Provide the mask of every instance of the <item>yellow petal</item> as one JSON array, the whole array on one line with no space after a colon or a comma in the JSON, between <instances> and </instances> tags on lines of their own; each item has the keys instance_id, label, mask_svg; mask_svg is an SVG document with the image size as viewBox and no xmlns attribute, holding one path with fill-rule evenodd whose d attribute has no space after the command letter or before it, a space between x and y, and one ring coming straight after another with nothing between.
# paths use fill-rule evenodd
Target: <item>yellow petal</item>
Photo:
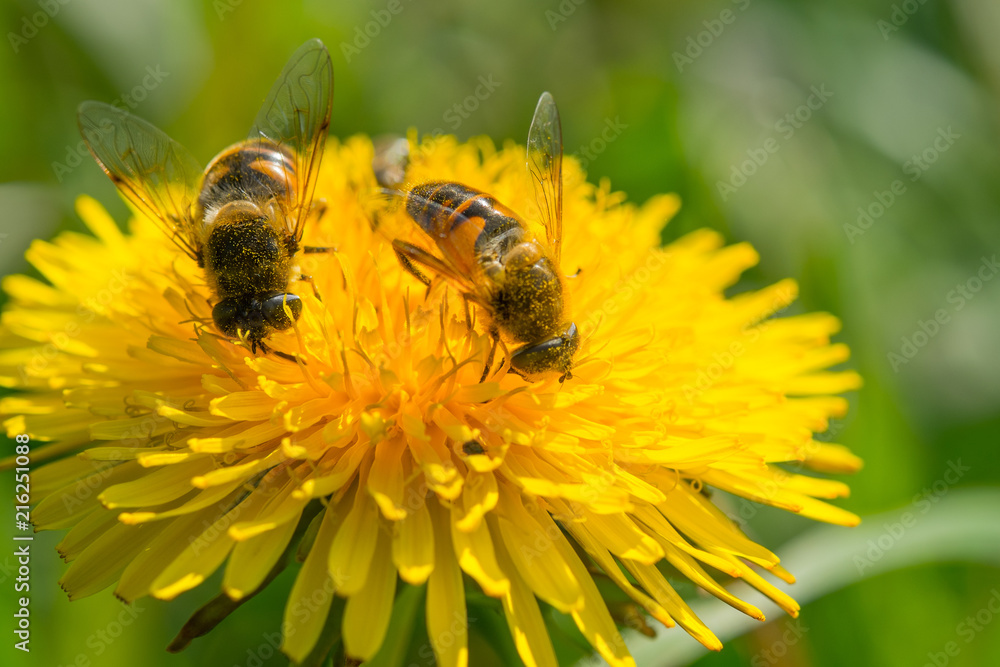
<instances>
[{"instance_id":1,"label":"yellow petal","mask_svg":"<svg viewBox=\"0 0 1000 667\"><path fill-rule=\"evenodd\" d=\"M269 419L279 401L257 391L249 392L231 392L212 400L210 406L211 414L237 421L257 421Z\"/></svg>"},{"instance_id":2,"label":"yellow petal","mask_svg":"<svg viewBox=\"0 0 1000 667\"><path fill-rule=\"evenodd\" d=\"M381 441L375 449L375 458L368 477L368 489L384 516L389 520L396 521L403 519L407 514L407 509L404 505L404 472L401 459L406 443L402 436Z\"/></svg>"},{"instance_id":3,"label":"yellow petal","mask_svg":"<svg viewBox=\"0 0 1000 667\"><path fill-rule=\"evenodd\" d=\"M342 490L357 473L359 469L364 469L366 460L373 456L372 448L366 442L356 444L349 448L338 460L336 464L332 469L322 472L317 472L309 479L304 480L298 489L293 492L294 496L304 498L319 498Z\"/></svg>"},{"instance_id":4,"label":"yellow petal","mask_svg":"<svg viewBox=\"0 0 1000 667\"><path fill-rule=\"evenodd\" d=\"M334 582L329 575L327 564L329 550L339 524L335 511L327 507L322 516L313 520L321 522L313 544L295 580L284 610L282 641L281 649L293 662L301 662L314 647L325 624L335 592Z\"/></svg>"},{"instance_id":5,"label":"yellow petal","mask_svg":"<svg viewBox=\"0 0 1000 667\"><path fill-rule=\"evenodd\" d=\"M106 244L113 248L123 248L125 240L117 225L101 204L93 198L82 194L76 201L75 205L77 213L91 231Z\"/></svg>"},{"instance_id":6,"label":"yellow petal","mask_svg":"<svg viewBox=\"0 0 1000 667\"><path fill-rule=\"evenodd\" d=\"M605 603L592 578L576 552L547 512L536 507L532 510L527 508L529 513L547 535L552 536L553 546L571 571L582 592L584 603L572 612L572 616L578 628L588 641L609 664L618 667L635 667L635 663L614 623Z\"/></svg>"},{"instance_id":7,"label":"yellow petal","mask_svg":"<svg viewBox=\"0 0 1000 667\"><path fill-rule=\"evenodd\" d=\"M95 507L78 521L74 527L65 535L56 548L63 560L69 562L76 558L90 543L97 539L107 530L118 524L117 512L105 511Z\"/></svg>"},{"instance_id":8,"label":"yellow petal","mask_svg":"<svg viewBox=\"0 0 1000 667\"><path fill-rule=\"evenodd\" d=\"M88 462L77 461L72 465L50 464L39 471L39 476L47 469L53 466L67 470L70 476L77 474L82 470L89 470L90 474L84 474L47 495L33 510L31 516L36 529L65 528L76 524L78 520L99 505L98 496L103 489L135 480L142 474L141 469L134 461L111 467Z\"/></svg>"},{"instance_id":9,"label":"yellow petal","mask_svg":"<svg viewBox=\"0 0 1000 667\"><path fill-rule=\"evenodd\" d=\"M259 498L265 505L259 510L242 512L237 516L242 520L233 522L227 531L234 540L242 541L278 528L296 520L307 504L308 500L294 496L293 492L295 488L293 480L283 481L280 477L273 480L264 479L261 484L250 494L250 500L255 501Z\"/></svg>"},{"instance_id":10,"label":"yellow petal","mask_svg":"<svg viewBox=\"0 0 1000 667\"><path fill-rule=\"evenodd\" d=\"M236 543L227 565L223 581L223 589L230 598L237 600L256 590L266 578L288 545L297 527L298 517L286 522L273 531L253 537L245 541Z\"/></svg>"},{"instance_id":11,"label":"yellow petal","mask_svg":"<svg viewBox=\"0 0 1000 667\"><path fill-rule=\"evenodd\" d=\"M160 599L169 600L201 583L219 567L228 555L235 542L225 531L223 526L213 524L203 532L168 565L153 581L150 587L151 594Z\"/></svg>"},{"instance_id":12,"label":"yellow petal","mask_svg":"<svg viewBox=\"0 0 1000 667\"><path fill-rule=\"evenodd\" d=\"M204 530L204 524L209 524L217 518L217 513L207 510L168 521L151 524L155 536L149 543L148 547L129 563L122 574L115 592L116 596L127 602L131 602L150 593L153 582L170 563L188 547L190 540Z\"/></svg>"},{"instance_id":13,"label":"yellow petal","mask_svg":"<svg viewBox=\"0 0 1000 667\"><path fill-rule=\"evenodd\" d=\"M436 564L428 582L426 604L427 633L438 664L451 667L466 667L468 663L468 621L462 575L455 560L447 556L452 551L450 521L447 510L435 506L433 525L433 543L437 552L443 555Z\"/></svg>"},{"instance_id":14,"label":"yellow petal","mask_svg":"<svg viewBox=\"0 0 1000 667\"><path fill-rule=\"evenodd\" d=\"M772 600L782 609L792 617L797 617L800 607L787 593L777 588L740 560L728 554L722 554L720 551L719 555L731 560L732 566L738 570L738 576Z\"/></svg>"},{"instance_id":15,"label":"yellow petal","mask_svg":"<svg viewBox=\"0 0 1000 667\"><path fill-rule=\"evenodd\" d=\"M503 571L507 573L510 584L508 593L502 598L504 611L519 655L527 667L558 667L558 663L543 619L536 600L531 590L520 575L520 569L513 561L502 541L497 541L497 559ZM489 523L494 531L499 529L491 515Z\"/></svg>"},{"instance_id":16,"label":"yellow petal","mask_svg":"<svg viewBox=\"0 0 1000 667\"><path fill-rule=\"evenodd\" d=\"M336 584L339 592L348 597L357 594L365 585L376 549L378 536L381 530L379 516L374 503L362 485L356 492L354 504L338 530L330 550L328 564L329 572Z\"/></svg>"},{"instance_id":17,"label":"yellow petal","mask_svg":"<svg viewBox=\"0 0 1000 667\"><path fill-rule=\"evenodd\" d=\"M820 472L835 473L850 473L859 471L863 464L862 460L851 452L845 446L814 441L807 447L805 461L811 468Z\"/></svg>"},{"instance_id":18,"label":"yellow petal","mask_svg":"<svg viewBox=\"0 0 1000 667\"><path fill-rule=\"evenodd\" d=\"M516 491L502 486L500 493L500 517L498 521L499 532L507 551L517 568L518 573L536 595L560 611L567 613L581 608L584 602L582 592L571 570L555 547L554 541L557 536L545 531L524 508Z\"/></svg>"},{"instance_id":19,"label":"yellow petal","mask_svg":"<svg viewBox=\"0 0 1000 667\"><path fill-rule=\"evenodd\" d=\"M173 506L169 509L157 512L151 511L141 511L123 512L119 514L119 521L131 525L166 519L196 512L224 503L237 487L242 486L242 481L236 481L229 484L210 488L206 490L192 494L189 499L179 505Z\"/></svg>"},{"instance_id":20,"label":"yellow petal","mask_svg":"<svg viewBox=\"0 0 1000 667\"><path fill-rule=\"evenodd\" d=\"M655 600L634 586L625 576L609 551L600 544L592 535L582 530L578 522L573 522L566 525L567 530L610 578L624 591L666 627L673 627L675 623L663 607Z\"/></svg>"},{"instance_id":21,"label":"yellow petal","mask_svg":"<svg viewBox=\"0 0 1000 667\"><path fill-rule=\"evenodd\" d=\"M131 482L115 485L107 488L100 494L99 499L106 508L153 506L160 505L174 500L192 491L191 479L214 468L214 462L207 456L184 463L165 467L151 472L138 479Z\"/></svg>"},{"instance_id":22,"label":"yellow petal","mask_svg":"<svg viewBox=\"0 0 1000 667\"><path fill-rule=\"evenodd\" d=\"M384 639L390 620L396 586L396 571L391 562L389 539L383 530L377 530L378 536L370 566L363 586L356 592L348 597L344 612L343 633L345 652L349 656L363 660L369 660L376 654Z\"/></svg>"},{"instance_id":23,"label":"yellow petal","mask_svg":"<svg viewBox=\"0 0 1000 667\"><path fill-rule=\"evenodd\" d=\"M508 594L510 583L496 561L493 542L490 531L485 522L480 522L473 531L464 531L459 528L457 515L458 511L456 506L452 504L450 527L451 537L454 547L454 553L462 570L475 580L488 596L499 597Z\"/></svg>"},{"instance_id":24,"label":"yellow petal","mask_svg":"<svg viewBox=\"0 0 1000 667\"><path fill-rule=\"evenodd\" d=\"M455 518L455 526L459 531L470 532L479 527L484 516L496 507L499 497L496 479L492 472L476 473L469 473L462 495L463 515Z\"/></svg>"},{"instance_id":25,"label":"yellow petal","mask_svg":"<svg viewBox=\"0 0 1000 667\"><path fill-rule=\"evenodd\" d=\"M284 460L283 453L278 449L265 456L248 456L246 462L213 470L209 470L195 476L189 481L192 486L203 489L211 487L230 483L241 480L248 480L258 473L276 465Z\"/></svg>"},{"instance_id":26,"label":"yellow petal","mask_svg":"<svg viewBox=\"0 0 1000 667\"><path fill-rule=\"evenodd\" d=\"M659 544L636 526L628 515L603 515L583 510L584 522L583 527L617 556L631 559L650 564L657 562L663 558L664 554Z\"/></svg>"},{"instance_id":27,"label":"yellow petal","mask_svg":"<svg viewBox=\"0 0 1000 667\"><path fill-rule=\"evenodd\" d=\"M431 519L425 502L422 497L410 509L409 513L400 521L396 522L392 544L392 558L401 578L411 585L419 585L426 581L435 567L435 541L428 538L432 533ZM445 556L444 560L450 560Z\"/></svg>"},{"instance_id":28,"label":"yellow petal","mask_svg":"<svg viewBox=\"0 0 1000 667\"><path fill-rule=\"evenodd\" d=\"M143 530L147 527L132 527L119 524L110 528L83 550L66 571L59 581L60 586L67 592L71 600L76 600L100 591L117 581L121 573L129 562L144 549L149 540L157 534L158 530Z\"/></svg>"},{"instance_id":29,"label":"yellow petal","mask_svg":"<svg viewBox=\"0 0 1000 667\"><path fill-rule=\"evenodd\" d=\"M718 651L722 649L722 644L718 639L704 624L674 590L660 572L654 566L624 559L623 564L636 578L637 582L655 598L684 629L707 648L711 650Z\"/></svg>"}]
</instances>

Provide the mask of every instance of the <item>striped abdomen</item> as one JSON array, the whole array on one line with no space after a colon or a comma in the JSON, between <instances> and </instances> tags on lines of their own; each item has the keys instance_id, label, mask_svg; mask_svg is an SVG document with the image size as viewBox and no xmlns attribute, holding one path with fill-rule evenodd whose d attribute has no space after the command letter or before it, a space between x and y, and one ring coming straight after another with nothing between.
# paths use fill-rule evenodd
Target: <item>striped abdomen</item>
<instances>
[{"instance_id":1,"label":"striped abdomen","mask_svg":"<svg viewBox=\"0 0 1000 667\"><path fill-rule=\"evenodd\" d=\"M430 182L415 186L408 194L406 202L407 213L435 242L450 262L470 275L479 258L485 254L502 257L515 245L525 240L527 233L524 225L515 213L488 194L455 182Z\"/></svg>"},{"instance_id":2,"label":"striped abdomen","mask_svg":"<svg viewBox=\"0 0 1000 667\"><path fill-rule=\"evenodd\" d=\"M230 147L220 153L206 169L198 201L199 211L202 215L210 209L217 209L230 201L248 201L260 203L273 199L285 200L285 204L290 210L296 190L294 158L288 149L265 140L246 140Z\"/></svg>"}]
</instances>

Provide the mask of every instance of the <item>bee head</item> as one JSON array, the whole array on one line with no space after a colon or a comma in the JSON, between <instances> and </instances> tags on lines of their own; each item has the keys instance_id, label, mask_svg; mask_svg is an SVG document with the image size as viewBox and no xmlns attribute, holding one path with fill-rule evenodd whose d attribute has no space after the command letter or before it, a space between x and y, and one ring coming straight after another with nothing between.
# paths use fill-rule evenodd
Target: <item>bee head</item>
<instances>
[{"instance_id":1,"label":"bee head","mask_svg":"<svg viewBox=\"0 0 1000 667\"><path fill-rule=\"evenodd\" d=\"M227 336L237 338L242 337L250 341L258 342L267 336L271 331L289 329L302 313L302 300L295 294L273 292L257 295L244 295L223 299L213 307L213 320L220 331Z\"/></svg>"},{"instance_id":2,"label":"bee head","mask_svg":"<svg viewBox=\"0 0 1000 667\"><path fill-rule=\"evenodd\" d=\"M570 323L564 331L559 335L539 343L521 348L511 356L511 368L520 375L530 378L539 374L554 371L558 371L565 376L569 376L573 358L580 344L579 334L575 323Z\"/></svg>"}]
</instances>

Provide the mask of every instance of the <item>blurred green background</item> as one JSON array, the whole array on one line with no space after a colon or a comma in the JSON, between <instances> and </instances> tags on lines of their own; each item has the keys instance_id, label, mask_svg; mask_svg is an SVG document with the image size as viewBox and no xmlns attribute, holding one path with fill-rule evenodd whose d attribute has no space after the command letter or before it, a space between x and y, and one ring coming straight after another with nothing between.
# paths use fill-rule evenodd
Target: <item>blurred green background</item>
<instances>
[{"instance_id":1,"label":"blurred green background","mask_svg":"<svg viewBox=\"0 0 1000 667\"><path fill-rule=\"evenodd\" d=\"M756 288L790 275L800 281L802 295L795 312L827 310L843 318L842 335L867 383L828 439L847 444L867 462L863 471L849 479L854 495L840 504L867 518L861 529L826 529L794 516L721 499L755 539L785 557L801 582L788 590L805 603L799 627L773 612L768 623L724 627L740 614L715 601L697 600L727 645L722 654L703 656L679 629L660 632L662 644L634 638L641 665L1000 665L1000 584L1000 455L1000 283L994 258L1000 244L1000 162L997 158L1000 81L1000 4L986 0L812 3L763 0L662 2L555 0L472 3L410 0L267 2L248 0L4 0L0 6L0 212L0 256L5 274L27 270L22 254L31 240L82 227L71 208L80 193L96 195L123 221L127 210L79 142L74 111L81 100L124 101L207 162L219 149L244 136L270 83L294 48L311 36L324 39L333 57L336 78L332 134L403 132L408 128L523 141L539 92L550 89L560 106L566 152L584 157L591 180L606 178L638 203L659 192L679 192L684 208L664 232L667 242L699 226L718 228L730 241L751 241L763 258L738 289ZM32 566L33 652L27 657L3 644L4 665L279 665L285 660L260 649L279 622L289 572L212 634L175 657L162 650L193 609L211 594L207 585L171 604L140 600L134 623L118 627L121 606L107 591L71 605L55 584L63 569L52 548L60 536L46 533L37 538ZM13 556L0 557L4 628L10 625Z\"/></svg>"}]
</instances>

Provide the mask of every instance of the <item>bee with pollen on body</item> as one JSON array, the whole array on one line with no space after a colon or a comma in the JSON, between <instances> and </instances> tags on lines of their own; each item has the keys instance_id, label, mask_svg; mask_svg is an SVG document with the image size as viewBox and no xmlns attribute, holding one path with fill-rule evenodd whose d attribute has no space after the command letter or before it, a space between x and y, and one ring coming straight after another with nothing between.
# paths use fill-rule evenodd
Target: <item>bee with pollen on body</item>
<instances>
[{"instance_id":1,"label":"bee with pollen on body","mask_svg":"<svg viewBox=\"0 0 1000 667\"><path fill-rule=\"evenodd\" d=\"M294 258L299 249L305 253L328 252L333 248L301 246L306 218L322 214L322 208L312 199L330 120L333 91L333 69L328 51L320 40L312 39L295 51L267 96L248 137L220 152L204 170L189 152L152 124L110 105L94 101L82 102L78 112L80 131L93 156L124 197L154 221L202 269L215 300L211 316L220 333L268 353L263 340L273 332L291 328L302 312L302 301L287 288L294 272Z\"/></svg>"},{"instance_id":2,"label":"bee with pollen on body","mask_svg":"<svg viewBox=\"0 0 1000 667\"><path fill-rule=\"evenodd\" d=\"M399 185L397 177L386 182L385 175L401 173L390 163L407 159L398 142L384 141L382 151L377 151L372 166L386 193L405 199L405 212L435 242L440 256L404 239L393 239L392 245L403 268L429 287L432 282L423 268L455 285L466 302L474 303L485 315L493 343L484 366L482 381L489 377L498 343L510 342L521 346L507 355L511 371L528 378L555 371L570 379L574 356L581 343L577 325L567 319L567 299L560 268L562 233L562 141L558 110L552 96L546 91L539 99L527 138L527 168L533 181L546 239L539 239L520 216L487 193L456 182L434 181L417 184L403 192L393 189Z\"/></svg>"}]
</instances>

